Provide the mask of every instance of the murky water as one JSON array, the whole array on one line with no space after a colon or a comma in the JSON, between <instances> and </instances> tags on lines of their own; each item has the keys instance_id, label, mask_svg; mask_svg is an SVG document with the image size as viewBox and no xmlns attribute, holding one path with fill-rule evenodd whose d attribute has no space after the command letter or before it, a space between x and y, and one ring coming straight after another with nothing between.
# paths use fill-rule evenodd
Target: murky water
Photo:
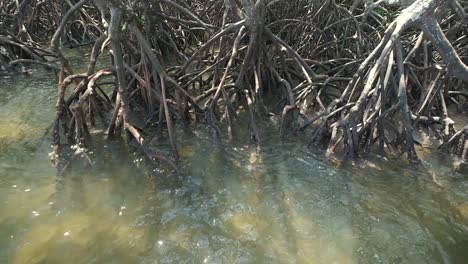
<instances>
[{"instance_id":1,"label":"murky water","mask_svg":"<svg viewBox=\"0 0 468 264\"><path fill-rule=\"evenodd\" d=\"M237 142L230 146L223 146L213 141L209 133L200 129L195 135L179 131L181 152L187 162L182 173L148 178L132 163L118 154L124 152L117 146L108 146L110 159L94 169L77 171L62 179L57 179L55 171L49 164L50 138L47 133L52 120L56 89L55 81L49 73L37 70L32 77L24 76L0 80L0 263L468 263L468 176L451 172L442 160L432 159L416 169L396 160L379 157L360 165L336 168L324 161L321 154L305 148L301 142L290 141L282 143L277 136L277 128L266 120L262 125L262 147L259 152L252 146Z\"/></svg>"}]
</instances>

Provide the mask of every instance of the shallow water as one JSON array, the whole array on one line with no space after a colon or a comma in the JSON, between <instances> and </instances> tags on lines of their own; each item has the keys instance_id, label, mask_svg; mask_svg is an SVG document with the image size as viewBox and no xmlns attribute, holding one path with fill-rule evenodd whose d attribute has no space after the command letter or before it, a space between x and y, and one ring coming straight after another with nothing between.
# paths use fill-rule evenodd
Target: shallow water
<instances>
[{"instance_id":1,"label":"shallow water","mask_svg":"<svg viewBox=\"0 0 468 264\"><path fill-rule=\"evenodd\" d=\"M179 131L181 153L186 163L181 173L149 178L123 156L120 147L108 145L109 159L92 169L76 171L64 178L57 178L55 170L49 165L50 136L47 132L53 119L56 85L50 73L38 69L33 75L0 80L0 263L468 263L468 177L452 172L445 162L434 158L414 169L402 161L375 156L371 162L337 168L324 161L320 153L305 148L301 142L290 141L282 143L277 136L277 128L269 121L262 122L262 147L259 152L252 146L237 142L229 146L218 144L202 129L194 133Z\"/></svg>"}]
</instances>

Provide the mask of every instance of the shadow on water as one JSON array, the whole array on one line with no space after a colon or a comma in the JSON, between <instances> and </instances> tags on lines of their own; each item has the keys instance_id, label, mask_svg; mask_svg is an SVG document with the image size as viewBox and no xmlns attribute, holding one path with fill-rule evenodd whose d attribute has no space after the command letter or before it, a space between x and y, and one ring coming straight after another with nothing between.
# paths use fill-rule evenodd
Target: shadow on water
<instances>
[{"instance_id":1,"label":"shadow on water","mask_svg":"<svg viewBox=\"0 0 468 264\"><path fill-rule=\"evenodd\" d=\"M277 127L270 121L261 122L262 146L259 150L242 139L226 144L215 142L208 131L198 129L191 133L179 132L180 152L186 162L183 172L151 178L144 175L116 143L103 146L107 154L91 168L75 169L64 178L57 178L54 169L50 167L47 155L50 150L50 136L44 137L53 115L56 87L49 73L38 71L34 76L0 80L0 257L0 263L464 263L468 257L468 182L466 176L455 173L440 160L427 160L419 167L411 167L398 159L373 156L371 160L354 165L332 166L322 159L322 155L293 140L283 142L278 138ZM241 129L237 134L246 135Z\"/></svg>"}]
</instances>

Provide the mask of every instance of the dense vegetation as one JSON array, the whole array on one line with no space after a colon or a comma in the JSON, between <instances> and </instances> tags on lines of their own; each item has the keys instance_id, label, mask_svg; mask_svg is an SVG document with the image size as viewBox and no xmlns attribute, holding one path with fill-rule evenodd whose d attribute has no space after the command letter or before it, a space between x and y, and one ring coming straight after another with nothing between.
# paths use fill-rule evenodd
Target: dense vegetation
<instances>
[{"instance_id":1,"label":"dense vegetation","mask_svg":"<svg viewBox=\"0 0 468 264\"><path fill-rule=\"evenodd\" d=\"M136 0L121 1L91 0L10 0L0 2L0 63L3 71L12 72L22 70L23 65L39 64L58 72L57 114L53 134L54 161L61 171L67 166L61 156L64 146L78 146L80 155L86 158L86 148L91 144L89 126L101 128L109 140L123 138L147 157L175 167L179 158L175 127L202 123L209 127L216 138L228 141L236 136L234 126L248 125L253 144L262 145L257 123L264 115L278 115L281 137L304 136L310 146L321 146L329 158L358 158L374 151L407 154L408 161L419 162L415 144L424 144L415 139L415 131L422 132L437 140L440 151L454 154L458 168L468 162L468 125L456 124L450 117L451 113L467 115L468 85L468 2L461 0L382 0L374 2L363 0ZM83 73L74 72L62 49L92 44L88 70ZM172 154L168 155L147 144L148 138L156 137L160 140L168 139L172 147ZM107 68L96 70L96 60L108 52L111 59Z\"/></svg>"}]
</instances>

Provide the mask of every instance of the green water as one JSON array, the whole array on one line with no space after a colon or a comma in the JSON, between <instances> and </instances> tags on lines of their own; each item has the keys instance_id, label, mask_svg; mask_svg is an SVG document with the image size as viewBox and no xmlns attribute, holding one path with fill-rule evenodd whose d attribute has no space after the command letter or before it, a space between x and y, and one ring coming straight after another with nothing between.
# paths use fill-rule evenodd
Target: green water
<instances>
[{"instance_id":1,"label":"green water","mask_svg":"<svg viewBox=\"0 0 468 264\"><path fill-rule=\"evenodd\" d=\"M281 143L277 129L268 119L261 123L263 144L259 153L250 145L237 142L230 146L223 146L213 141L209 133L200 128L195 134L179 131L178 137L184 162L181 172L151 178L141 172L135 164L122 156L118 146L109 145L106 160L93 168L72 173L65 178L57 178L55 171L49 164L50 136L47 131L52 122L56 90L55 81L51 74L37 69L33 75L0 80L0 263L468 263L468 176L452 172L443 160L434 158L425 161L421 167L413 168L401 161L376 156L371 162L337 168L323 160L321 153L305 148L303 143L292 141Z\"/></svg>"}]
</instances>

